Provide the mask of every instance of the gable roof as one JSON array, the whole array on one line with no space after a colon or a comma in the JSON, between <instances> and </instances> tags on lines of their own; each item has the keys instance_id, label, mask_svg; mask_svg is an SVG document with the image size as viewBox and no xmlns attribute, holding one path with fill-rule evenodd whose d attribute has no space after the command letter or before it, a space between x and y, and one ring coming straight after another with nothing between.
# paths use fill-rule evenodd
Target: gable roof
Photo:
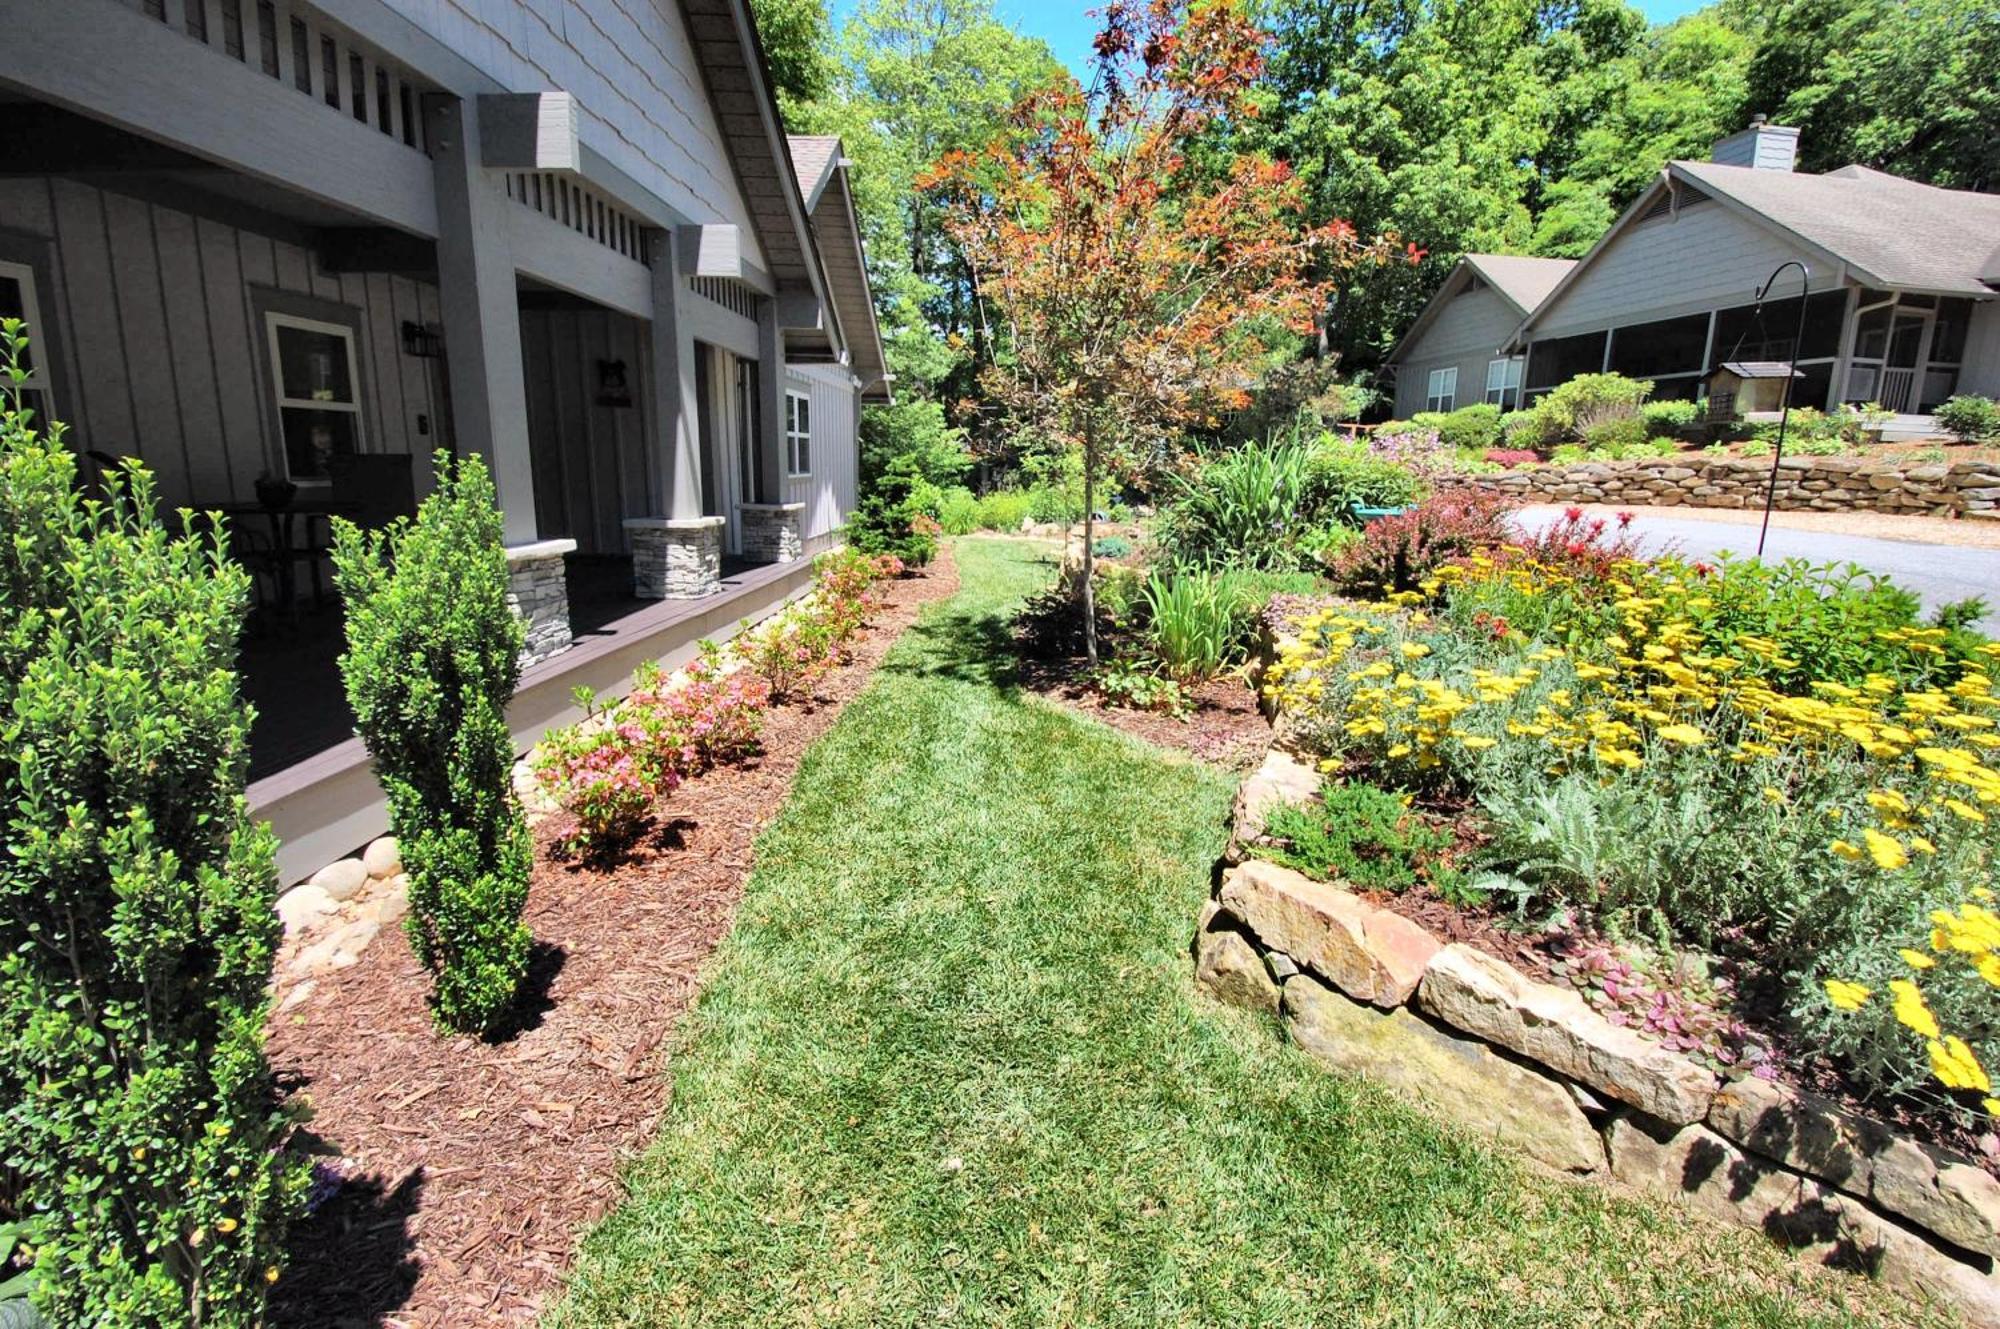
<instances>
[{"instance_id":1,"label":"gable roof","mask_svg":"<svg viewBox=\"0 0 2000 1329\"><path fill-rule=\"evenodd\" d=\"M1987 296L2000 269L2000 195L1938 188L1853 164L1822 175L1677 160L1667 170L1845 263L1856 278L1871 286L1943 294Z\"/></svg>"},{"instance_id":2,"label":"gable roof","mask_svg":"<svg viewBox=\"0 0 2000 1329\"><path fill-rule=\"evenodd\" d=\"M1576 260L1507 255L1467 254L1462 256L1433 297L1386 357L1386 363L1398 363L1403 353L1432 325L1451 299L1463 292L1474 277L1481 279L1525 320L1576 265Z\"/></svg>"},{"instance_id":3,"label":"gable roof","mask_svg":"<svg viewBox=\"0 0 2000 1329\"><path fill-rule=\"evenodd\" d=\"M1576 264L1576 260L1570 259L1507 255L1470 254L1463 260L1478 271L1493 288L1524 314L1532 312Z\"/></svg>"},{"instance_id":4,"label":"gable roof","mask_svg":"<svg viewBox=\"0 0 2000 1329\"><path fill-rule=\"evenodd\" d=\"M838 137L791 135L787 137L791 160L802 187L811 227L825 266L834 315L842 333L841 341L850 354L850 371L860 380L864 400L889 401L890 382L870 287L859 223L847 177L848 165Z\"/></svg>"},{"instance_id":5,"label":"gable roof","mask_svg":"<svg viewBox=\"0 0 2000 1329\"><path fill-rule=\"evenodd\" d=\"M826 280L811 235L762 46L745 0L679 0L716 120L772 277L777 283L806 287L824 297Z\"/></svg>"}]
</instances>

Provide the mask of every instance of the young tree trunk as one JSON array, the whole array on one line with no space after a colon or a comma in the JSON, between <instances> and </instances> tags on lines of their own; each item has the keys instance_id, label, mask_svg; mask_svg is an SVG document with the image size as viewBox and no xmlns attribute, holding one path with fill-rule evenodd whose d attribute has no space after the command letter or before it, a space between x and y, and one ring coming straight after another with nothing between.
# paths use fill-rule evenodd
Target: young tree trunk
<instances>
[{"instance_id":1,"label":"young tree trunk","mask_svg":"<svg viewBox=\"0 0 2000 1329\"><path fill-rule=\"evenodd\" d=\"M1094 567L1094 543L1095 451L1087 437L1084 455L1084 520L1082 574L1082 604L1087 662L1094 670L1099 663L1093 577Z\"/></svg>"}]
</instances>

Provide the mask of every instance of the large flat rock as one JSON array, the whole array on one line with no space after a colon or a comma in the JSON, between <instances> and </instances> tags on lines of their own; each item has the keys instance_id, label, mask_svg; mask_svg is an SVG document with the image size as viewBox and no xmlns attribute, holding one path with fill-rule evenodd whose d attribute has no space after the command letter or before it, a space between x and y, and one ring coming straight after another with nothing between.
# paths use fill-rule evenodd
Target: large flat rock
<instances>
[{"instance_id":1,"label":"large flat rock","mask_svg":"<svg viewBox=\"0 0 2000 1329\"><path fill-rule=\"evenodd\" d=\"M1322 778L1315 769L1282 749L1271 748L1259 768L1239 785L1232 813L1232 828L1226 855L1231 862L1240 862L1245 855L1245 847L1261 836L1271 813L1279 807L1302 805L1317 795Z\"/></svg>"},{"instance_id":2,"label":"large flat rock","mask_svg":"<svg viewBox=\"0 0 2000 1329\"><path fill-rule=\"evenodd\" d=\"M1574 990L1531 981L1504 963L1462 944L1444 947L1429 962L1418 995L1425 1010L1446 1024L1494 1043L1676 1126L1703 1120L1717 1087L1717 1077L1701 1065L1597 1014Z\"/></svg>"},{"instance_id":3,"label":"large flat rock","mask_svg":"<svg viewBox=\"0 0 2000 1329\"><path fill-rule=\"evenodd\" d=\"M1251 860L1227 871L1218 897L1223 908L1240 920L1262 946L1286 954L1301 968L1320 976L1351 997L1389 1009L1407 1003L1441 944L1425 930L1338 887L1261 860Z\"/></svg>"},{"instance_id":4,"label":"large flat rock","mask_svg":"<svg viewBox=\"0 0 2000 1329\"><path fill-rule=\"evenodd\" d=\"M1278 1010L1280 992L1262 957L1242 935L1227 928L1199 933L1196 944L1196 978L1221 1000L1235 1005L1274 1013Z\"/></svg>"},{"instance_id":5,"label":"large flat rock","mask_svg":"<svg viewBox=\"0 0 2000 1329\"><path fill-rule=\"evenodd\" d=\"M1326 1064L1376 1081L1459 1129L1568 1173L1594 1173L1604 1166L1603 1146L1565 1086L1504 1058L1477 1040L1454 1037L1403 1007L1385 1013L1351 1000L1303 973L1285 983L1283 1000L1289 1034L1302 1048Z\"/></svg>"}]
</instances>

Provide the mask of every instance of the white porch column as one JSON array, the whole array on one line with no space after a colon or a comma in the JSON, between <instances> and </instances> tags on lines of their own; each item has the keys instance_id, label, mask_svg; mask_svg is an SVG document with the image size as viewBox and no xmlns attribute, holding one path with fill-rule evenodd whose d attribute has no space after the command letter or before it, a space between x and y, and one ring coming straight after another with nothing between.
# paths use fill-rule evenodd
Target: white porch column
<instances>
[{"instance_id":1,"label":"white porch column","mask_svg":"<svg viewBox=\"0 0 2000 1329\"><path fill-rule=\"evenodd\" d=\"M524 384L516 276L508 246L506 209L513 206L482 167L476 101L439 97L426 99L426 141L431 144L437 201L439 286L455 439L462 450L482 454L492 471L503 511L503 533L508 545L532 543L538 537Z\"/></svg>"}]
</instances>

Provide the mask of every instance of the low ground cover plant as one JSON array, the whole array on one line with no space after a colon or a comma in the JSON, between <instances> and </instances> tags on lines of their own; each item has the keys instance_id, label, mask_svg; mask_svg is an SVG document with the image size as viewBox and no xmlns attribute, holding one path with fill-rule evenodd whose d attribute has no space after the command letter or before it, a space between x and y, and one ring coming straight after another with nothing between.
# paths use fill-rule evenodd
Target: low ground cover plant
<instances>
[{"instance_id":1,"label":"low ground cover plant","mask_svg":"<svg viewBox=\"0 0 2000 1329\"><path fill-rule=\"evenodd\" d=\"M1384 786L1442 791L1474 803L1490 838L1470 885L1539 923L1724 954L1745 967L1772 1016L1803 1046L1827 1050L1861 1093L1911 1098L1941 1112L1977 1113L1990 1091L1985 1069L2000 1052L2000 926L1986 893L2000 849L2000 708L1990 681L2000 650L1947 621L1923 622L1908 594L1851 569L1631 560L1616 530L1595 528L1578 514L1531 548L1499 541L1442 561L1375 607L1331 608L1306 616L1266 682L1326 758L1355 764Z\"/></svg>"},{"instance_id":2,"label":"low ground cover plant","mask_svg":"<svg viewBox=\"0 0 2000 1329\"><path fill-rule=\"evenodd\" d=\"M436 489L412 519L372 532L335 518L334 574L346 609L347 646L339 662L349 701L385 792L410 883L407 932L419 961L434 975L433 1011L442 1027L460 1032L490 1033L507 1017L528 967L530 935L521 918L528 889L533 843L511 786L514 746L504 713L519 677L523 629L508 603L509 580L493 483L481 459L438 453Z\"/></svg>"},{"instance_id":3,"label":"low ground cover plant","mask_svg":"<svg viewBox=\"0 0 2000 1329\"><path fill-rule=\"evenodd\" d=\"M235 655L249 596L249 575L227 558L221 537L173 536L159 518L153 479L135 463L106 477L101 498L86 499L60 425L47 428L19 408L27 339L19 320L0 321L0 819L6 826L0 882L0 1212L7 1220L0 1259L32 1264L26 1287L9 1276L6 1297L26 1291L50 1324L241 1329L259 1326L304 1184L304 1168L284 1149L289 1124L279 1110L262 1037L276 944L274 838L248 815L243 795L251 714L239 697ZM20 1306L0 1306L0 1317L19 1324Z\"/></svg>"},{"instance_id":4,"label":"low ground cover plant","mask_svg":"<svg viewBox=\"0 0 2000 1329\"><path fill-rule=\"evenodd\" d=\"M1346 883L1368 890L1402 892L1426 881L1442 897L1449 899L1462 895L1463 877L1444 856L1455 844L1449 828L1433 825L1411 807L1411 798L1364 781L1342 781L1323 785L1318 800L1305 805L1285 805L1274 810L1266 822L1263 839L1253 849L1258 855L1322 879Z\"/></svg>"}]
</instances>

